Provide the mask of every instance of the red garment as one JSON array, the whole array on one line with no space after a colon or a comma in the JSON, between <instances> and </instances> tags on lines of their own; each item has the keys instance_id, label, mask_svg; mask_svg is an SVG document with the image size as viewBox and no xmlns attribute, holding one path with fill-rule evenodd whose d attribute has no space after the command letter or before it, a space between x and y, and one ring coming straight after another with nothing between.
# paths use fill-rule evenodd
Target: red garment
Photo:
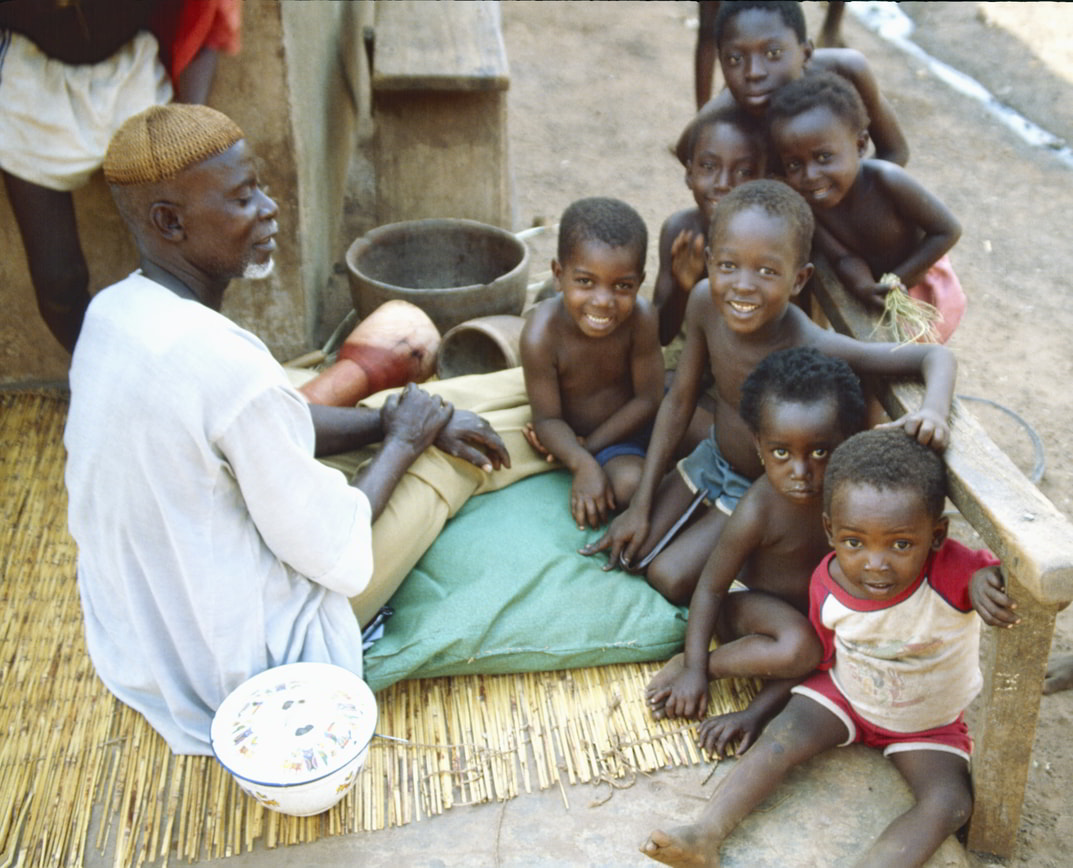
<instances>
[{"instance_id":1,"label":"red garment","mask_svg":"<svg viewBox=\"0 0 1073 868\"><path fill-rule=\"evenodd\" d=\"M161 56L176 88L181 73L204 46L230 54L238 53L241 45L241 0L177 0L177 2L165 3L156 17L152 28L160 44Z\"/></svg>"},{"instance_id":2,"label":"red garment","mask_svg":"<svg viewBox=\"0 0 1073 868\"><path fill-rule=\"evenodd\" d=\"M967 305L967 299L959 280L950 263L948 256L944 255L934 263L919 284L908 289L908 293L911 297L923 300L937 308L943 317L936 325L939 343L946 343L961 320Z\"/></svg>"}]
</instances>

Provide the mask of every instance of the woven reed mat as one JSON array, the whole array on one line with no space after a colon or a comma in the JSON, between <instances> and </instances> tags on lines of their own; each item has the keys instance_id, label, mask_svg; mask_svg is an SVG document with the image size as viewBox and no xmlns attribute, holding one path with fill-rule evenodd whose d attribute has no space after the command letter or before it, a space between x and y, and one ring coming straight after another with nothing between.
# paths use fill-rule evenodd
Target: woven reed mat
<instances>
[{"instance_id":1,"label":"woven reed mat","mask_svg":"<svg viewBox=\"0 0 1073 868\"><path fill-rule=\"evenodd\" d=\"M622 665L538 674L457 677L403 682L379 693L379 729L356 787L332 810L313 818L294 818L267 811L245 794L211 757L175 757L142 717L114 699L97 678L85 649L75 574L75 545L67 533L62 438L67 399L55 393L0 392L0 502L3 514L0 589L0 867L81 865L87 847L114 848L116 866L225 857L251 848L256 839L268 847L410 823L461 805L508 799L534 788L559 787L568 802L566 784L604 784L608 790L629 785L638 773L702 762L689 725L651 721L643 705L643 687L660 664ZM743 708L754 693L753 683L720 683L713 690L711 713ZM90 823L94 804L100 819Z\"/></svg>"}]
</instances>

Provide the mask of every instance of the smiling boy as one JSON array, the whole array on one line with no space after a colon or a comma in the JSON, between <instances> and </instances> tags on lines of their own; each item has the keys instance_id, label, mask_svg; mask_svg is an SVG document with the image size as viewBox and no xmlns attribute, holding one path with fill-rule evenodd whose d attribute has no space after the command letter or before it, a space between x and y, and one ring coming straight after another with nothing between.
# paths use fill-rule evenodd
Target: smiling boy
<instances>
[{"instance_id":1,"label":"smiling boy","mask_svg":"<svg viewBox=\"0 0 1073 868\"><path fill-rule=\"evenodd\" d=\"M560 460L573 474L570 509L579 528L603 525L610 511L626 506L636 486L647 441L647 433L662 396L663 369L655 308L637 294L644 279L648 231L635 209L616 199L598 197L579 200L566 209L560 222L558 256L551 264L558 295L537 305L522 332L521 351L526 387L532 408L534 444Z\"/></svg>"},{"instance_id":2,"label":"smiling boy","mask_svg":"<svg viewBox=\"0 0 1073 868\"><path fill-rule=\"evenodd\" d=\"M686 314L686 341L671 388L660 405L640 481L629 508L614 520L605 536L582 550L586 555L609 549L609 569L620 565L645 571L648 581L674 603L688 602L705 561L735 503L763 471L748 427L738 412L742 385L749 373L771 352L793 346L811 346L847 361L856 372L923 377L926 389L921 408L889 424L938 449L945 447L956 368L954 356L942 346L866 343L820 328L790 300L800 292L813 272L809 257L814 222L806 201L784 183L761 179L743 185L730 192L717 207L710 232L709 281L700 281L689 297ZM664 475L696 406L705 370L710 370L716 385L715 419L710 436L673 471ZM667 539L689 513L691 523L673 539ZM697 517L701 501L710 508Z\"/></svg>"}]
</instances>

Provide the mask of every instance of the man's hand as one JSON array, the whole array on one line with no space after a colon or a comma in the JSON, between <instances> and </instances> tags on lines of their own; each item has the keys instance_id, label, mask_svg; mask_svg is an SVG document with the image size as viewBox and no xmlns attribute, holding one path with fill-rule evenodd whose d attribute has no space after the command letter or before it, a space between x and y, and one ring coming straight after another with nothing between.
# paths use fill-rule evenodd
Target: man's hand
<instances>
[{"instance_id":1,"label":"man's hand","mask_svg":"<svg viewBox=\"0 0 1073 868\"><path fill-rule=\"evenodd\" d=\"M472 411L455 409L449 421L439 432L433 444L449 455L465 460L487 472L511 466L509 453L503 441L487 421Z\"/></svg>"},{"instance_id":2,"label":"man's hand","mask_svg":"<svg viewBox=\"0 0 1073 868\"><path fill-rule=\"evenodd\" d=\"M385 402L381 410L381 421L385 444L392 441L410 446L417 455L430 446L453 415L453 406L438 396L433 396L410 383L399 393L391 395Z\"/></svg>"}]
</instances>

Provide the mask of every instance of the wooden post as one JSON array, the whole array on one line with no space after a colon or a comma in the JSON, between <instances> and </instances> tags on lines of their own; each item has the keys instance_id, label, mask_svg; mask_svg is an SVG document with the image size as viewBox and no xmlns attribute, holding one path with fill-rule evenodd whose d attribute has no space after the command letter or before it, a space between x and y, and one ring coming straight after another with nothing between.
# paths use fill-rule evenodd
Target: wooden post
<instances>
[{"instance_id":1,"label":"wooden post","mask_svg":"<svg viewBox=\"0 0 1073 868\"><path fill-rule=\"evenodd\" d=\"M509 75L497 4L484 2L420 2L413 0L377 3L372 81L376 130L377 216L379 224L431 217L468 218L512 230L512 204L507 157L507 92Z\"/></svg>"}]
</instances>

